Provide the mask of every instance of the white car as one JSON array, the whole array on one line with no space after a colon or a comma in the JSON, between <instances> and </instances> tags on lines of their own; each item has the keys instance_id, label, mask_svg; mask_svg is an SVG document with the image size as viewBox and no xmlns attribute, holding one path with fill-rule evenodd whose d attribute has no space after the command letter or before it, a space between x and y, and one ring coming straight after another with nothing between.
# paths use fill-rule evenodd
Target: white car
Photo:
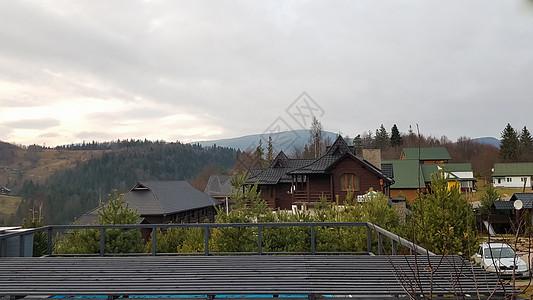
<instances>
[{"instance_id":1,"label":"white car","mask_svg":"<svg viewBox=\"0 0 533 300\"><path fill-rule=\"evenodd\" d=\"M516 255L513 249L509 245L502 243L482 243L477 253L474 257L474 260L482 266L486 271L491 272L498 273L503 276L512 276L514 272L515 277L525 277L529 276L528 268L526 262Z\"/></svg>"}]
</instances>

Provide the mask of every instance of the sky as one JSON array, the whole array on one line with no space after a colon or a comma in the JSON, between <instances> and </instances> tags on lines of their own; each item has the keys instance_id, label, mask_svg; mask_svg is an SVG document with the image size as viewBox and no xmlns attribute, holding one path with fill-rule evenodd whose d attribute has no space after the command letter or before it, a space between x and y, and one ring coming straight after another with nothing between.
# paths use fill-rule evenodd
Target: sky
<instances>
[{"instance_id":1,"label":"sky","mask_svg":"<svg viewBox=\"0 0 533 300\"><path fill-rule=\"evenodd\" d=\"M54 146L87 141L106 141L129 138L186 142L236 137L245 135L296 129L308 129L314 115L326 130L350 136L376 130L382 123L388 131L396 123L401 133L418 124L421 134L438 137L445 135L452 140L462 137L499 137L508 122L518 130L525 126L531 129L533 94L533 0L443 0L258 1L135 1L40 1L0 1L0 140L18 144Z\"/></svg>"}]
</instances>

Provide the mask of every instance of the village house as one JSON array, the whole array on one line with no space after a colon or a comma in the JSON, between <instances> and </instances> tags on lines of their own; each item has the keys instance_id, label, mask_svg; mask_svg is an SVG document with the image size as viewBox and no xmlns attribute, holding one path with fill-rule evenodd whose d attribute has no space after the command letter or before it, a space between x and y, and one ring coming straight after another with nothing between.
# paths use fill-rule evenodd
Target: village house
<instances>
[{"instance_id":1,"label":"village house","mask_svg":"<svg viewBox=\"0 0 533 300\"><path fill-rule=\"evenodd\" d=\"M493 179L493 186L496 188L525 188L530 189L532 188L531 181L533 177L533 162L528 162L526 163L495 163L494 165L492 177Z\"/></svg>"},{"instance_id":2,"label":"village house","mask_svg":"<svg viewBox=\"0 0 533 300\"><path fill-rule=\"evenodd\" d=\"M394 184L390 187L391 191L391 197L405 196L411 202L416 198L419 193L426 193L429 189L432 180L431 176L441 168L444 172L445 176L448 180L448 188L457 187L463 192L470 192L474 190L476 181L474 177L472 167L470 163L448 163L451 158L445 147L438 147L434 148L406 148L402 149L401 159L397 160L384 160L381 165L383 171L387 168L391 169L391 175L394 179Z\"/></svg>"},{"instance_id":3,"label":"village house","mask_svg":"<svg viewBox=\"0 0 533 300\"><path fill-rule=\"evenodd\" d=\"M129 208L136 210L140 216L138 224L191 223L209 221L213 222L216 211L215 207L221 203L219 201L195 189L186 181L143 181L135 184L131 190L124 195L123 203L129 205ZM97 223L99 207L79 217L76 223L83 225ZM143 232L145 238L150 232Z\"/></svg>"},{"instance_id":4,"label":"village house","mask_svg":"<svg viewBox=\"0 0 533 300\"><path fill-rule=\"evenodd\" d=\"M329 201L336 201L343 202L350 191L358 200L371 189L382 192L389 197L389 187L394 181L378 168L362 158L355 155L352 147L348 146L340 135L333 144L329 147L324 155L316 159L290 159L281 151L267 168L249 170L250 176L246 184L258 184L262 197L271 209L290 209L294 206L300 207L304 205L311 207L323 198Z\"/></svg>"}]
</instances>

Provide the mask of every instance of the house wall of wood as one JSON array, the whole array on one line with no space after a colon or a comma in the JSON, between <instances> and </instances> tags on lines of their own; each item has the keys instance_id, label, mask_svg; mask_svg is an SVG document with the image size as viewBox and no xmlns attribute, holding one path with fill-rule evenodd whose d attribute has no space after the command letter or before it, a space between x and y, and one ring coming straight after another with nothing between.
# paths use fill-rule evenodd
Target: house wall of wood
<instances>
[{"instance_id":1,"label":"house wall of wood","mask_svg":"<svg viewBox=\"0 0 533 300\"><path fill-rule=\"evenodd\" d=\"M272 209L291 209L292 205L292 196L290 193L291 188L291 184L287 183L281 183L276 185L263 185L259 187L261 191L261 197L268 203L268 207Z\"/></svg>"},{"instance_id":2,"label":"house wall of wood","mask_svg":"<svg viewBox=\"0 0 533 300\"><path fill-rule=\"evenodd\" d=\"M417 197L418 193L418 189L391 189L390 192L390 197L396 197L405 196L411 205L416 197ZM422 188L421 191L422 194L426 192L426 188Z\"/></svg>"},{"instance_id":3,"label":"house wall of wood","mask_svg":"<svg viewBox=\"0 0 533 300\"><path fill-rule=\"evenodd\" d=\"M341 184L341 177L345 174L355 174L359 179L359 189L356 191L354 191L354 195L364 195L371 187L374 191L378 191L382 192L382 187L380 183L380 178L378 177L372 172L364 167L358 162L352 159L347 158L342 161L335 166L332 171L333 183L334 191L333 189L334 197L338 196L340 203L342 203L346 197L348 191L342 191Z\"/></svg>"}]
</instances>

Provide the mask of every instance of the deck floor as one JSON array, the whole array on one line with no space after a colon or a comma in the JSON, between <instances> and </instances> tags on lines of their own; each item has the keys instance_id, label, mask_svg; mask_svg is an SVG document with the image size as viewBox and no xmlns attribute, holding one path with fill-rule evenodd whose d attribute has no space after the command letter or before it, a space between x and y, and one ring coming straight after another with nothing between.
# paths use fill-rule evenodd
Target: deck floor
<instances>
[{"instance_id":1,"label":"deck floor","mask_svg":"<svg viewBox=\"0 0 533 300\"><path fill-rule=\"evenodd\" d=\"M509 286L503 287L496 277L456 256L435 256L429 258L424 256L277 256L235 256L175 257L152 256L122 257L54 257L32 258L0 258L0 296L75 295L105 295L109 296L148 295L277 295L308 295L313 297L322 295L379 296L397 296L409 293L441 295L464 295L468 297L478 298L478 292L483 295L501 294L512 291Z\"/></svg>"}]
</instances>

